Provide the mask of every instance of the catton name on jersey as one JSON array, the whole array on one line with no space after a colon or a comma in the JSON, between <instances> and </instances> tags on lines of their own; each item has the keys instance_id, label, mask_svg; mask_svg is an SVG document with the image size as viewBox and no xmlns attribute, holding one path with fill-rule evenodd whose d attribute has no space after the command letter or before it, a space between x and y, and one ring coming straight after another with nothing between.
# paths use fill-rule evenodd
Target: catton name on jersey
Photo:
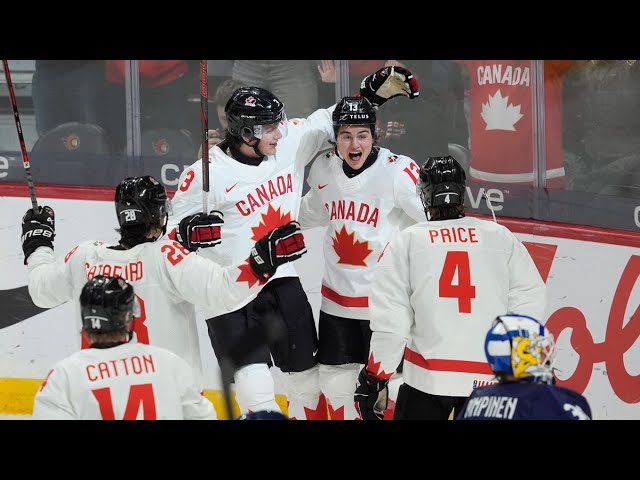
<instances>
[{"instance_id":1,"label":"catton name on jersey","mask_svg":"<svg viewBox=\"0 0 640 480\"><path fill-rule=\"evenodd\" d=\"M474 227L466 228L468 227L453 227L447 228L433 229L429 230L429 234L431 243L478 243L477 233Z\"/></svg>"},{"instance_id":2,"label":"catton name on jersey","mask_svg":"<svg viewBox=\"0 0 640 480\"><path fill-rule=\"evenodd\" d=\"M257 209L270 202L274 198L289 193L293 193L292 177L291 172L285 176L278 176L275 180L271 179L267 182L260 185L253 193L249 193L245 199L236 203L236 207L243 216L249 216Z\"/></svg>"},{"instance_id":3,"label":"catton name on jersey","mask_svg":"<svg viewBox=\"0 0 640 480\"><path fill-rule=\"evenodd\" d=\"M86 261L85 265L87 270L87 279L90 279L97 275L114 276L118 276L122 277L129 282L140 280L142 279L144 274L142 261L138 260L133 262L128 263L124 265L102 264L92 265Z\"/></svg>"},{"instance_id":4,"label":"catton name on jersey","mask_svg":"<svg viewBox=\"0 0 640 480\"><path fill-rule=\"evenodd\" d=\"M367 204L348 200L339 200L337 201L331 201L331 203L325 203L325 207L330 214L330 220L332 221L338 219L350 220L373 225L373 227L377 227L379 215L379 211L377 207L371 207Z\"/></svg>"},{"instance_id":5,"label":"catton name on jersey","mask_svg":"<svg viewBox=\"0 0 640 480\"><path fill-rule=\"evenodd\" d=\"M88 378L91 382L108 379L119 376L135 375L155 373L156 369L153 357L150 353L146 355L126 357L116 360L111 360L104 362L100 362L96 364L88 364L85 369Z\"/></svg>"}]
</instances>

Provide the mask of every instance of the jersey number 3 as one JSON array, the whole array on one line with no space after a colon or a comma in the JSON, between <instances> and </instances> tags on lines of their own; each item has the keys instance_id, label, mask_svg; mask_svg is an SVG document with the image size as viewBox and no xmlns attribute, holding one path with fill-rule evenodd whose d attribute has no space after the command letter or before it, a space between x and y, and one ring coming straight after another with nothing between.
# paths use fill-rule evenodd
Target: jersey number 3
<instances>
[{"instance_id":1,"label":"jersey number 3","mask_svg":"<svg viewBox=\"0 0 640 480\"><path fill-rule=\"evenodd\" d=\"M123 420L136 420L141 405L143 407L143 420L156 420L157 418L155 397L152 384L149 383L145 384L131 385L130 388ZM101 414L103 420L115 420L115 415L110 387L91 390L94 396L98 402Z\"/></svg>"},{"instance_id":2,"label":"jersey number 3","mask_svg":"<svg viewBox=\"0 0 640 480\"><path fill-rule=\"evenodd\" d=\"M449 251L446 256L442 271L439 280L439 296L442 298L458 298L458 311L461 313L471 313L471 299L475 298L476 294L476 287L471 284L471 276L468 251ZM457 273L457 284L453 284L453 280Z\"/></svg>"}]
</instances>

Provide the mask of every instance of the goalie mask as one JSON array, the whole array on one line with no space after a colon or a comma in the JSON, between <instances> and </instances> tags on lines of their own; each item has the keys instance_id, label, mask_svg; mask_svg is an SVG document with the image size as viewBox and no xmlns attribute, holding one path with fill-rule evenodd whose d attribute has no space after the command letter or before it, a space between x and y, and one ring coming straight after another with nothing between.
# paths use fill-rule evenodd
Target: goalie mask
<instances>
[{"instance_id":1,"label":"goalie mask","mask_svg":"<svg viewBox=\"0 0 640 480\"><path fill-rule=\"evenodd\" d=\"M95 332L107 332L122 329L128 326L134 316L138 315L139 308L134 294L133 287L121 277L114 277L98 275L89 280L83 288L80 297L82 323L85 330Z\"/></svg>"},{"instance_id":2,"label":"goalie mask","mask_svg":"<svg viewBox=\"0 0 640 480\"><path fill-rule=\"evenodd\" d=\"M115 200L115 205L120 227L140 225L164 227L166 223L166 217L172 213L171 203L164 186L151 176L127 177L116 187Z\"/></svg>"},{"instance_id":3,"label":"goalie mask","mask_svg":"<svg viewBox=\"0 0 640 480\"><path fill-rule=\"evenodd\" d=\"M519 381L531 382L552 383L553 375L552 369L555 356L555 343L552 334L538 321L534 318L522 315L501 315L495 319L485 338L485 353L489 364L495 375L510 375Z\"/></svg>"},{"instance_id":4,"label":"goalie mask","mask_svg":"<svg viewBox=\"0 0 640 480\"><path fill-rule=\"evenodd\" d=\"M439 157L429 157L425 163L421 166L418 180L416 184L417 192L421 199L425 211L433 207L440 207L460 205L464 205L465 197L466 175L464 170L458 162L451 156L443 156Z\"/></svg>"},{"instance_id":5,"label":"goalie mask","mask_svg":"<svg viewBox=\"0 0 640 480\"><path fill-rule=\"evenodd\" d=\"M287 133L287 120L283 104L277 97L267 90L257 87L241 87L236 90L226 104L225 111L228 122L227 130L231 136L239 138L244 137L253 137L261 139L263 134L272 129L279 128L284 138Z\"/></svg>"}]
</instances>

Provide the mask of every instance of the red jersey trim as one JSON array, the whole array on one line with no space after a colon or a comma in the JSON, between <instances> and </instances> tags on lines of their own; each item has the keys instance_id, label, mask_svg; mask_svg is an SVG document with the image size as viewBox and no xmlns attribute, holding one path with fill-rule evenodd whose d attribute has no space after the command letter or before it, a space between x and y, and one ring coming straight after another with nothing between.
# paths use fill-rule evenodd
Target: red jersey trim
<instances>
[{"instance_id":1,"label":"red jersey trim","mask_svg":"<svg viewBox=\"0 0 640 480\"><path fill-rule=\"evenodd\" d=\"M427 359L406 347L404 355L405 360L419 367L427 370L465 373L469 373L493 375L494 374L487 362L481 362L458 360L434 359Z\"/></svg>"},{"instance_id":2,"label":"red jersey trim","mask_svg":"<svg viewBox=\"0 0 640 480\"><path fill-rule=\"evenodd\" d=\"M368 307L368 297L350 297L341 295L324 285L322 285L321 292L322 296L334 302L335 303L344 307L359 307L364 308Z\"/></svg>"}]
</instances>

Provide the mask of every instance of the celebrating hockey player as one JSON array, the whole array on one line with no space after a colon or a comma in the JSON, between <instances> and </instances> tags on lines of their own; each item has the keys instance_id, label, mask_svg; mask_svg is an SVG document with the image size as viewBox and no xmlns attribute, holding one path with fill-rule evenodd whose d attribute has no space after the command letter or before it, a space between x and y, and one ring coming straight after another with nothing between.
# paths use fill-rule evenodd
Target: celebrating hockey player
<instances>
[{"instance_id":1,"label":"celebrating hockey player","mask_svg":"<svg viewBox=\"0 0 640 480\"><path fill-rule=\"evenodd\" d=\"M525 247L507 228L492 221L465 216L464 204L466 175L460 164L451 156L429 158L421 167L417 187L428 220L403 230L390 244L375 272L370 295L370 311L372 335L368 363L360 372L355 397L362 419L380 419L387 403L387 382L404 355L403 385L399 388L394 419L448 419L454 408L457 413L471 393L474 384L492 381L493 373L487 364L483 350L483 340L491 319L501 312L529 314L541 319L545 306L545 286L533 261Z\"/></svg>"},{"instance_id":2,"label":"celebrating hockey player","mask_svg":"<svg viewBox=\"0 0 640 480\"><path fill-rule=\"evenodd\" d=\"M212 207L224 214L223 242L214 248L202 249L208 245L190 245L223 265L235 263L245 255L243 251L265 232L297 218L303 188L305 167L333 137L332 108L318 110L305 119L287 119L283 103L269 91L256 87L244 87L236 90L225 106L228 124L225 140L210 149L210 200ZM289 404L288 413L292 419L326 419L326 406L321 400L316 353L318 346L317 334L312 310L293 264L279 269L276 275L263 277L260 281L269 282L255 300L238 302L231 314L209 313L208 325L211 342L216 355L220 357L246 330L273 311L281 318L289 332L288 339L264 347L247 356L235 375L236 396L242 412L278 409L270 367L272 362L283 371L284 386ZM417 95L417 84L408 70L387 67L366 78L365 95L379 104L393 97L403 95L411 98ZM182 172L173 202L175 214L170 220L169 236L181 218L200 212L202 203L202 165L200 160Z\"/></svg>"},{"instance_id":3,"label":"celebrating hockey player","mask_svg":"<svg viewBox=\"0 0 640 480\"><path fill-rule=\"evenodd\" d=\"M99 275L120 275L133 285L141 308L135 323L135 334L138 342L167 348L186 360L192 367L201 373L201 362L194 304L201 305L219 314L231 311L241 301L254 298L262 287L259 281L265 275L273 275L279 266L297 259L307 251L297 223L290 222L262 234L252 247L247 247L243 258L225 267L194 254L175 241L160 238L163 234L171 207L165 188L151 176L125 178L115 190L115 206L121 238L118 245L109 246L100 241L85 241L72 248L64 257L58 258L54 255L55 217L51 207L39 207L37 213L30 208L22 219L22 246L29 272L29 292L35 304L43 308L51 308L77 298L87 279ZM184 238L194 237L189 217L178 225ZM215 224L202 235L214 242L220 236L219 224Z\"/></svg>"},{"instance_id":4,"label":"celebrating hockey player","mask_svg":"<svg viewBox=\"0 0 640 480\"><path fill-rule=\"evenodd\" d=\"M359 419L353 400L353 390L360 369L367 361L371 331L369 325L369 290L374 271L383 255L390 240L406 227L424 219L424 211L415 187L419 167L412 159L376 146L376 111L367 97L344 97L337 105L332 116L336 140L335 149L313 164L308 179L311 188L302 201L299 219L302 228L317 226L328 226L323 241L325 270L321 287L322 299L319 318L319 346L318 353L321 389L327 399L332 419Z\"/></svg>"},{"instance_id":5,"label":"celebrating hockey player","mask_svg":"<svg viewBox=\"0 0 640 480\"><path fill-rule=\"evenodd\" d=\"M139 306L132 285L121 277L97 275L90 279L82 289L80 296L82 332L89 348L78 351L57 364L50 370L35 397L33 420L215 420L216 416L212 403L203 396L199 375L186 361L170 351L153 345L131 342Z\"/></svg>"}]
</instances>

